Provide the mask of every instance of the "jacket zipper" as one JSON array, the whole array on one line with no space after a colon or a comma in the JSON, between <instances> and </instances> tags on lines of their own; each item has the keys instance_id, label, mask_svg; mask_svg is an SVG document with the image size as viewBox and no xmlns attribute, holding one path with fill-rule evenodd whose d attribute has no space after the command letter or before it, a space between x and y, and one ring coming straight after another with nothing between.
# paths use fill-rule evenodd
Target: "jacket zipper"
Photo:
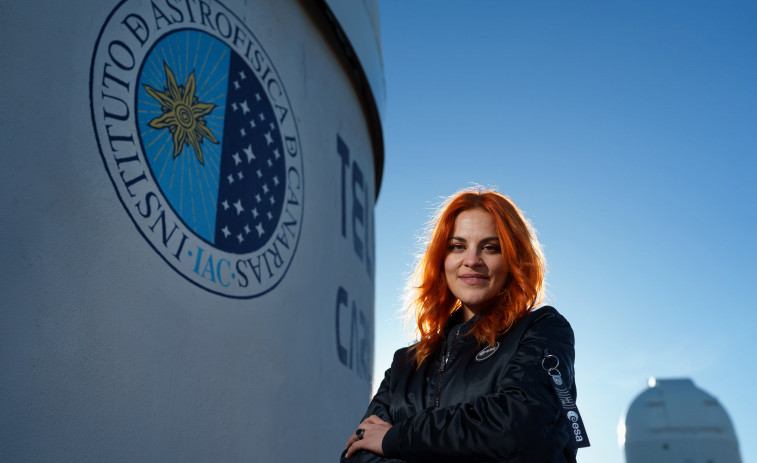
<instances>
[{"instance_id":1,"label":"jacket zipper","mask_svg":"<svg viewBox=\"0 0 757 463\"><path fill-rule=\"evenodd\" d=\"M442 359L439 369L435 394L434 403L437 409L440 405L440 397L442 386L444 373L451 354L451 352L455 345L458 337L462 328L462 325L458 327L458 328L452 341L449 346L445 346L445 354ZM445 343L446 345L446 338Z\"/></svg>"}]
</instances>

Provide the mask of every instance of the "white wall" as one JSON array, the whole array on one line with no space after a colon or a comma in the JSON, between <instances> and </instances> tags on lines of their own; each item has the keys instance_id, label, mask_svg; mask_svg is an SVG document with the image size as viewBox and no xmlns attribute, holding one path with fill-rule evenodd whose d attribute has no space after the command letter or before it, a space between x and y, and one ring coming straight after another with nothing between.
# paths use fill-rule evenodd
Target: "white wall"
<instances>
[{"instance_id":1,"label":"white wall","mask_svg":"<svg viewBox=\"0 0 757 463\"><path fill-rule=\"evenodd\" d=\"M148 2L24 1L5 2L0 12L0 88L4 89L0 123L3 166L0 172L2 250L0 332L0 454L9 461L334 461L368 403L372 368L374 283L373 208L376 188L371 143L365 113L347 75L311 17L294 1L155 2L158 12ZM296 153L286 158L287 186L296 201L288 218L281 208L276 234L258 249L244 253L226 252L194 233L191 215L165 196L148 159L138 123L152 117L139 113L140 70L153 45L182 29L199 31L240 54L248 42L260 47L272 72L249 59L249 68L260 81L276 80L265 97L288 111L272 134L296 137ZM276 258L269 250L286 231L297 245L282 253L280 263L255 286L250 266L245 267L249 287L241 288L236 260ZM199 166L193 149L186 147L174 161L202 172L211 162ZM229 123L219 104L210 115L219 141ZM223 38L226 21L256 39ZM167 127L155 143L164 143L163 157L174 148ZM207 188L196 174L181 178L198 181L180 194ZM190 67L195 70L199 89L201 66L194 62L179 80L184 85ZM116 129L136 142L112 142ZM128 106L129 118L104 116ZM202 149L211 152L214 144L205 139ZM176 57L167 57L178 77ZM103 93L113 92L125 106ZM148 202L155 208L143 218ZM122 82L103 77L108 71ZM144 172L145 180L128 183ZM201 4L208 8L204 25ZM138 161L117 162L134 155Z\"/></svg>"}]
</instances>

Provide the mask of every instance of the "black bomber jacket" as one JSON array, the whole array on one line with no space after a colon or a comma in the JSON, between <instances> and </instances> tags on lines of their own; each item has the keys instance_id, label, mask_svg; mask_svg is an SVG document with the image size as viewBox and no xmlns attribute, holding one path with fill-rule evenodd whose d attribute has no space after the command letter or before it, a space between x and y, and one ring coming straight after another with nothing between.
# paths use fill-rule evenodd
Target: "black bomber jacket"
<instances>
[{"instance_id":1,"label":"black bomber jacket","mask_svg":"<svg viewBox=\"0 0 757 463\"><path fill-rule=\"evenodd\" d=\"M349 459L342 458L343 463L455 462L562 463L575 461L576 451L568 444L573 433L563 413L547 372L542 367L542 360L547 353L559 358L559 371L575 399L576 389L574 379L574 336L569 322L552 307L546 306L529 313L498 339L494 346L479 346L473 336L467 334L476 317L463 324L459 313L453 314L445 329L445 342L440 354L428 358L417 371L407 347L396 352L391 366L364 416L376 415L392 425L382 441L383 458L369 451L359 451Z\"/></svg>"}]
</instances>

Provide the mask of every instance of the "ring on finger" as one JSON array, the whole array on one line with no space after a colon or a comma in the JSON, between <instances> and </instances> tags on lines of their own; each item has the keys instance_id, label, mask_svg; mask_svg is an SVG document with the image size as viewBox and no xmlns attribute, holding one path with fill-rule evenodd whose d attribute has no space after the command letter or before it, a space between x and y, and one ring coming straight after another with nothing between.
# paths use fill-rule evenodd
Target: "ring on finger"
<instances>
[{"instance_id":1,"label":"ring on finger","mask_svg":"<svg viewBox=\"0 0 757 463\"><path fill-rule=\"evenodd\" d=\"M358 440L362 440L364 437L364 429L360 428L358 428L355 433L357 437Z\"/></svg>"}]
</instances>

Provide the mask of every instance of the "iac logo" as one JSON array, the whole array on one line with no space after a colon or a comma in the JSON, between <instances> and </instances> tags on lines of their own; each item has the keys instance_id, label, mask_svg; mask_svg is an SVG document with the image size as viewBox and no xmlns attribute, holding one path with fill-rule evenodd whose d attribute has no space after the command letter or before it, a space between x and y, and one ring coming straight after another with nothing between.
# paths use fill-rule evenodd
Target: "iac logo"
<instances>
[{"instance_id":1,"label":"iac logo","mask_svg":"<svg viewBox=\"0 0 757 463\"><path fill-rule=\"evenodd\" d=\"M162 258L185 279L213 293L234 298L252 298L270 291L282 280L293 259L300 236L303 207L304 182L302 153L295 117L282 80L265 50L242 20L219 1L178 2L125 0L112 11L101 31L94 50L90 78L92 119L103 162L119 197L139 232Z\"/></svg>"}]
</instances>

